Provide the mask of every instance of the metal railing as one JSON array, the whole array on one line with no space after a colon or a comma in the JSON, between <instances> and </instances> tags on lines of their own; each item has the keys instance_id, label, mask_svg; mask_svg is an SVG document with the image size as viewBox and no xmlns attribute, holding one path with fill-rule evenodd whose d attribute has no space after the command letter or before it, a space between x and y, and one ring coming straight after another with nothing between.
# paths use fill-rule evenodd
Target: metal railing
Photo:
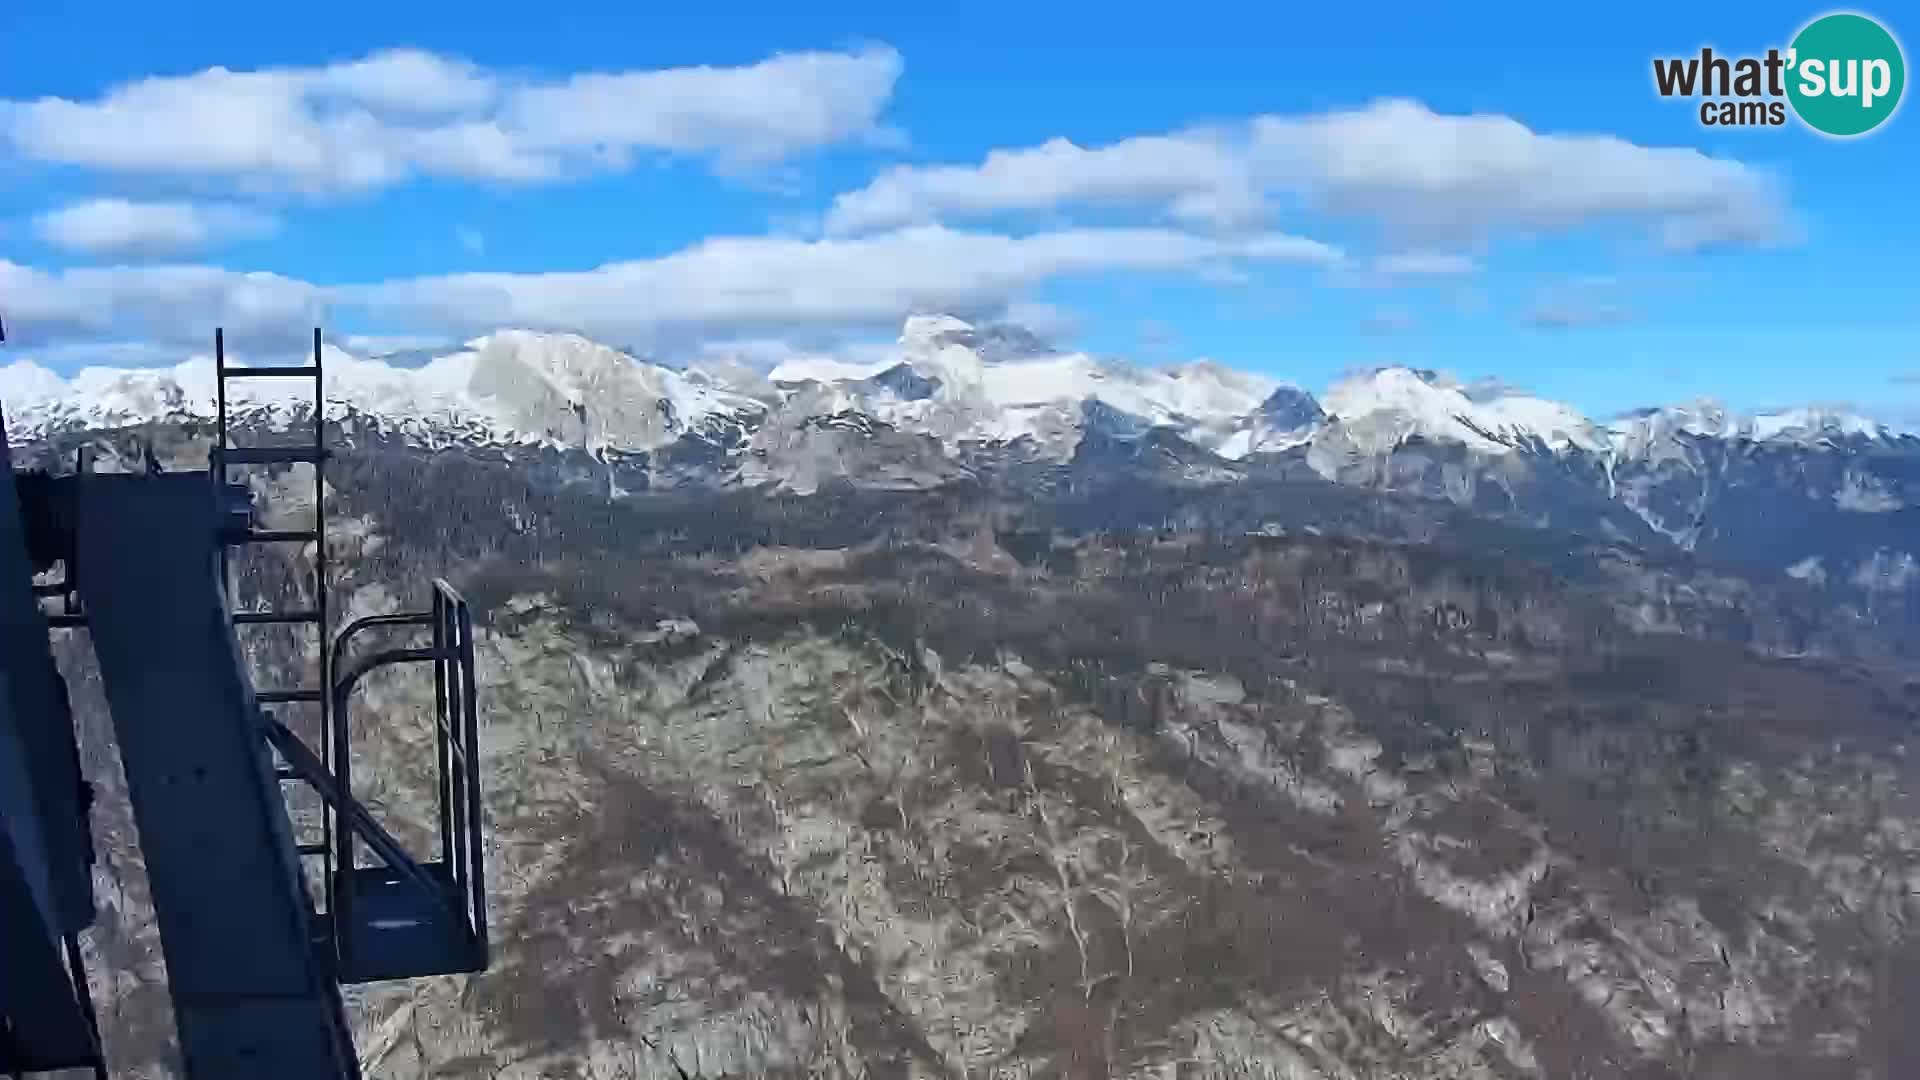
<instances>
[{"instance_id":1,"label":"metal railing","mask_svg":"<svg viewBox=\"0 0 1920 1080\"><path fill-rule=\"evenodd\" d=\"M335 637L332 652L339 675L332 689L334 775L342 805L354 805L352 793L350 698L360 679L380 668L403 663L432 663L434 670L434 715L440 860L425 867L396 865L390 853L377 852L395 871L425 870L424 885L439 893L467 936L477 965L486 966L487 941L473 630L469 605L449 583L435 579L430 611L368 616L352 621ZM358 868L354 837L369 838L368 831L336 814L331 838L335 871L329 882L328 904L338 928L352 925L354 875ZM381 649L348 662L353 641L366 630L411 628L431 630L431 645Z\"/></svg>"}]
</instances>

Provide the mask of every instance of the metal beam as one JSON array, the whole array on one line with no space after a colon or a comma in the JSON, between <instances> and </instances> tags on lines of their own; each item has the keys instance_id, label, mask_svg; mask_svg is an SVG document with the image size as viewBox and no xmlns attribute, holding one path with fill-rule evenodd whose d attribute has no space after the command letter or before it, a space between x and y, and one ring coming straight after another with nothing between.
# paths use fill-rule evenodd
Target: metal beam
<instances>
[{"instance_id":1,"label":"metal beam","mask_svg":"<svg viewBox=\"0 0 1920 1080\"><path fill-rule=\"evenodd\" d=\"M97 1060L98 1051L92 1027L65 963L51 905L46 855L31 794L25 754L15 734L16 717L7 699L10 679L0 669L0 959L0 1074L84 1066Z\"/></svg>"},{"instance_id":2,"label":"metal beam","mask_svg":"<svg viewBox=\"0 0 1920 1080\"><path fill-rule=\"evenodd\" d=\"M51 656L47 622L34 595L33 571L26 545L26 525L3 429L0 425L0 640L4 641L7 693L16 715L16 731L24 747L48 859L49 886L58 929L64 934L76 932L91 924L96 915L91 886L92 850L86 815L89 791L82 782L77 745L65 685Z\"/></svg>"},{"instance_id":3,"label":"metal beam","mask_svg":"<svg viewBox=\"0 0 1920 1080\"><path fill-rule=\"evenodd\" d=\"M62 938L85 927L94 917L90 884L90 849L85 836L73 729L64 691L49 650L47 625L35 597L22 517L3 425L0 421L0 1070L78 1066L97 1059L98 1049L92 1026L63 957Z\"/></svg>"},{"instance_id":4,"label":"metal beam","mask_svg":"<svg viewBox=\"0 0 1920 1080\"><path fill-rule=\"evenodd\" d=\"M90 631L108 696L145 858L175 1006L181 1048L190 1080L338 1080L359 1074L334 974L314 948L313 915L258 706L233 633L219 568L218 515L207 473L91 476L80 496L79 540Z\"/></svg>"}]
</instances>

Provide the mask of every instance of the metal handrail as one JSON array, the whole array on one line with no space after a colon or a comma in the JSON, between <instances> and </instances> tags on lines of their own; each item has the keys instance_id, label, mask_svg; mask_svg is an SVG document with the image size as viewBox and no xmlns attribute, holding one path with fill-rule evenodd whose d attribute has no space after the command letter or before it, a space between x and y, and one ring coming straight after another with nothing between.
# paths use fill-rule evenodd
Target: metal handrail
<instances>
[{"instance_id":1,"label":"metal handrail","mask_svg":"<svg viewBox=\"0 0 1920 1080\"><path fill-rule=\"evenodd\" d=\"M354 620L335 635L333 649L336 660L345 655L345 650L350 640L363 630L385 627L416 626L430 626L433 618L433 612L425 612L384 614L365 616Z\"/></svg>"},{"instance_id":2,"label":"metal handrail","mask_svg":"<svg viewBox=\"0 0 1920 1080\"><path fill-rule=\"evenodd\" d=\"M344 802L351 802L350 698L360 679L376 669L398 663L432 662L435 676L435 734L439 839L452 893L445 897L465 923L484 962L488 949L480 836L479 761L473 639L470 609L458 592L443 579L434 579L432 609L422 612L366 616L351 622L335 637L332 655L338 664L355 637L370 629L425 627L432 629L432 645L384 649L357 659L336 679L332 688L335 781ZM342 925L350 925L352 875L356 868L352 825L337 818L333 841L336 850L335 879L329 882L329 909L339 912Z\"/></svg>"},{"instance_id":3,"label":"metal handrail","mask_svg":"<svg viewBox=\"0 0 1920 1080\"><path fill-rule=\"evenodd\" d=\"M449 768L449 775L461 775L466 799L463 828L465 855L454 867L456 881L465 876L465 897L470 909L470 926L483 965L490 949L487 930L483 844L481 840L482 815L479 785L479 746L475 651L470 608L464 599L447 581L435 580L436 606L451 637L458 662L446 674L458 677L458 717L465 727L459 740L462 768L457 772Z\"/></svg>"}]
</instances>

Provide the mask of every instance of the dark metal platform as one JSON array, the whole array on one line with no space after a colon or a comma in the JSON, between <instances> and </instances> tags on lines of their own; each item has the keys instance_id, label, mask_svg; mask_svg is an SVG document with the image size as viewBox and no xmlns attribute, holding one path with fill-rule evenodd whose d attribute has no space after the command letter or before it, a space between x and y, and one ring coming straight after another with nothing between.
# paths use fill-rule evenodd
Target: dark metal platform
<instances>
[{"instance_id":1,"label":"dark metal platform","mask_svg":"<svg viewBox=\"0 0 1920 1080\"><path fill-rule=\"evenodd\" d=\"M439 895L426 894L399 872L387 867L360 868L352 872L353 914L351 925L337 927L342 957L351 964L342 971L343 982L368 982L485 970L487 962L485 944L469 933L451 932L456 925L441 899L458 894L458 885L446 861L433 861L420 866L439 887Z\"/></svg>"},{"instance_id":2,"label":"dark metal platform","mask_svg":"<svg viewBox=\"0 0 1920 1080\"><path fill-rule=\"evenodd\" d=\"M217 435L208 472L163 473L150 453L145 474L92 474L83 453L72 476L23 474L28 496L20 498L0 430L0 782L0 1074L89 1065L105 1076L76 934L93 920L87 786L82 780L66 694L48 648L48 629L88 629L112 716L150 886L186 1074L194 1080L359 1080L359 1067L339 985L484 970L488 963L473 632L469 606L446 581L434 581L429 610L359 619L329 639L321 337L316 329L312 365L230 368L216 333ZM403 663L432 669L438 847L427 859L409 852L353 793L351 708L355 686L370 671ZM240 378L313 379L312 439L294 447L231 446L225 383ZM273 608L237 611L229 592L229 551L242 544L310 544L309 579ZM312 464L313 520L308 528L258 529L243 469ZM265 625L306 634L310 675L257 691L237 634ZM296 836L287 801L289 783L318 797L320 831ZM334 673L333 659L372 631L402 637ZM64 566L62 581L35 581L35 570ZM319 736L312 746L295 733L301 727Z\"/></svg>"},{"instance_id":3,"label":"dark metal platform","mask_svg":"<svg viewBox=\"0 0 1920 1080\"><path fill-rule=\"evenodd\" d=\"M276 1080L333 1080L359 1074L334 976L314 953L312 916L286 809L262 732L261 716L235 639L219 568L215 505L206 473L91 476L82 490L78 539L90 634L108 696L151 886L187 1072L197 1077L257 1078L271 1061Z\"/></svg>"},{"instance_id":4,"label":"dark metal platform","mask_svg":"<svg viewBox=\"0 0 1920 1080\"><path fill-rule=\"evenodd\" d=\"M434 681L439 860L408 866L403 852L386 853L373 844L387 865L371 869L357 867L352 842L353 820L336 820L338 864L332 891L342 982L364 982L416 975L484 971L489 954L484 887L473 632L468 604L446 581L435 580L432 607L425 612L365 617L346 626L337 638L331 655L342 660L352 657L356 639L369 632L429 632L426 644L374 651L354 660L338 675L333 691L336 776L341 798L352 804L350 740L353 691L364 676L378 669L401 664L432 664Z\"/></svg>"}]
</instances>

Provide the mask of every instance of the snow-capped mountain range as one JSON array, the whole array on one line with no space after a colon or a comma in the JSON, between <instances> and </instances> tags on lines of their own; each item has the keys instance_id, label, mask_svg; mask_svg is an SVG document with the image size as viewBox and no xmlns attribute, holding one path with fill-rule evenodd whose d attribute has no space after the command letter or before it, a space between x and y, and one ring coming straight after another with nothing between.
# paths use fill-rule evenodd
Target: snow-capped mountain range
<instances>
[{"instance_id":1,"label":"snow-capped mountain range","mask_svg":"<svg viewBox=\"0 0 1920 1080\"><path fill-rule=\"evenodd\" d=\"M1920 440L1843 411L1808 408L1741 416L1710 402L1644 410L1602 423L1567 405L1498 385L1467 383L1433 372L1392 366L1345 377L1317 396L1294 384L1205 362L1150 368L1050 348L1017 328L972 325L948 316L911 317L890 352L877 358L797 357L768 370L722 358L671 369L576 336L504 330L442 354L368 357L326 349L326 413L347 443L374 442L412 452L468 451L535 469L546 482L587 486L615 498L651 489L754 488L809 494L844 485L872 490L923 490L966 482L1017 495L1204 487L1257 478L1338 485L1449 503L1470 513L1653 549L1673 549L1851 591L1873 604L1892 593L1920 607ZM45 445L93 430L210 420L216 410L213 361L199 357L166 369L86 369L66 379L24 360L0 368L0 401L10 442ZM230 382L230 400L241 425L292 426L310 416L310 382L266 379Z\"/></svg>"},{"instance_id":2,"label":"snow-capped mountain range","mask_svg":"<svg viewBox=\"0 0 1920 1080\"><path fill-rule=\"evenodd\" d=\"M640 451L658 448L714 415L741 415L763 408L759 403L576 336L502 331L410 367L329 347L324 352L326 413L332 418L357 416L430 442L465 440ZM77 428L114 428L149 422L212 418L216 408L215 366L211 358L197 357L172 367L143 369L86 368L67 380L25 360L0 368L0 400L5 406L9 438L17 442ZM311 405L312 384L303 380L241 380L229 383L229 404L238 416L281 415Z\"/></svg>"},{"instance_id":3,"label":"snow-capped mountain range","mask_svg":"<svg viewBox=\"0 0 1920 1080\"><path fill-rule=\"evenodd\" d=\"M864 364L826 356L788 360L763 375L740 364L703 363L679 370L639 360L579 336L506 330L408 364L326 348L327 412L335 418L355 417L432 444L465 440L623 453L657 451L685 437L856 414L898 432L930 437L953 455L967 448L1025 445L1041 458L1070 458L1092 416L1140 430L1163 429L1229 462L1326 441L1358 454L1382 454L1418 439L1497 456L1522 451L1580 451L1620 459L1643 459L1677 437L1694 436L1762 442L1897 438L1880 424L1844 412L1807 409L1738 416L1710 402L1648 410L1603 424L1569 406L1510 389L1469 385L1433 372L1390 366L1341 379L1317 399L1298 386L1204 361L1148 369L1081 353L1054 352L1016 328L979 328L947 315L909 317L891 356ZM202 356L165 369L86 368L67 379L24 359L0 368L0 394L11 440L24 443L58 431L210 417L215 409L214 363ZM277 414L306 406L311 385L295 380L244 380L230 383L230 400L239 415Z\"/></svg>"}]
</instances>

